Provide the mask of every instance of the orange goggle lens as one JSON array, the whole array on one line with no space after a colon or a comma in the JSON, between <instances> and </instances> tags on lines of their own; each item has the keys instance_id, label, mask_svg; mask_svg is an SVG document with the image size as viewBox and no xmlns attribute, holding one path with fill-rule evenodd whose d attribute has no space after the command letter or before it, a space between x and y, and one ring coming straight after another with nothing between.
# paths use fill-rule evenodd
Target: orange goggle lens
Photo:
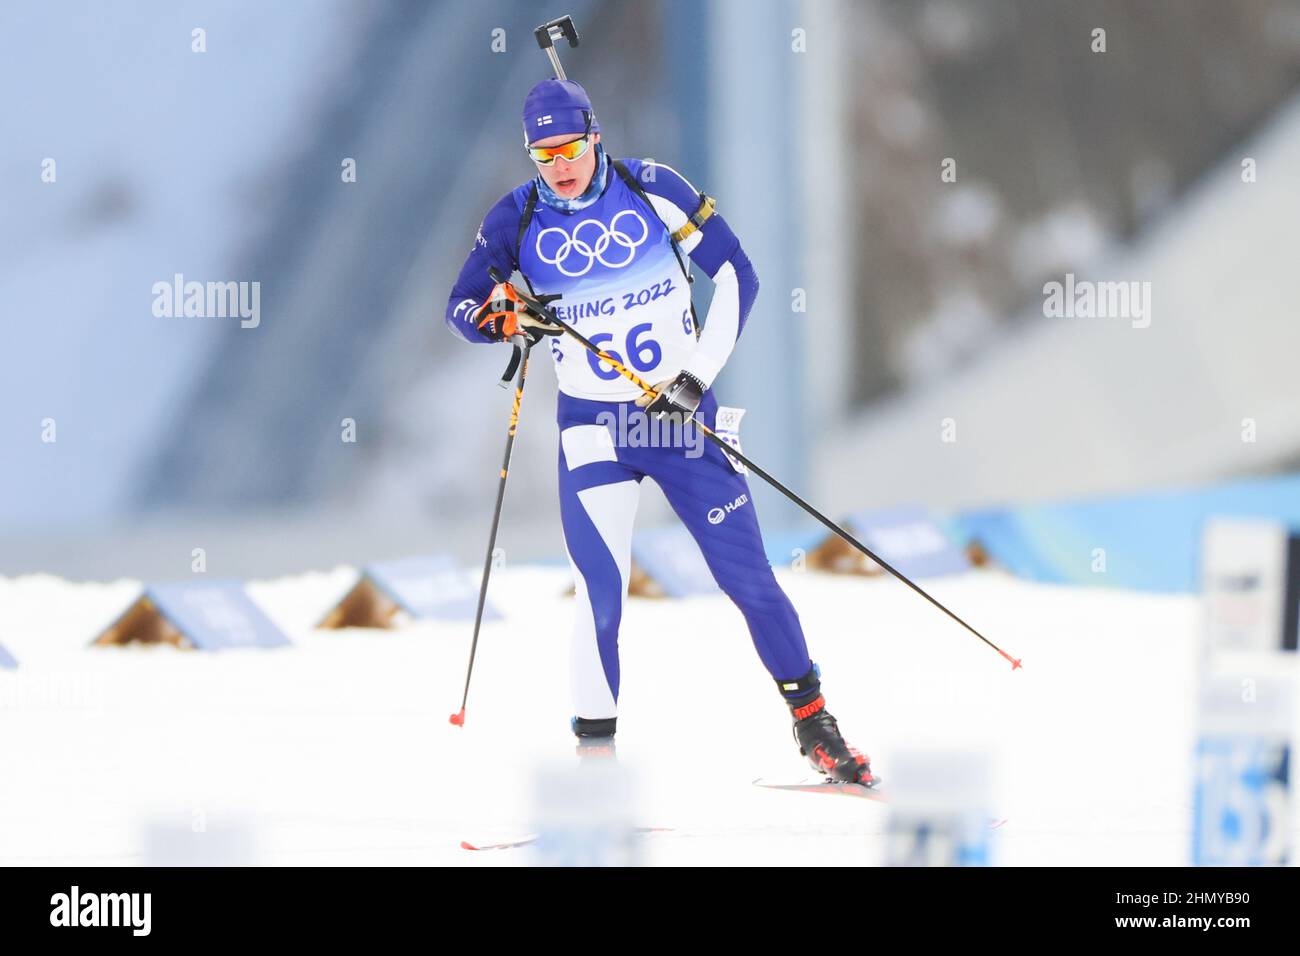
<instances>
[{"instance_id":1,"label":"orange goggle lens","mask_svg":"<svg viewBox=\"0 0 1300 956\"><path fill-rule=\"evenodd\" d=\"M590 138L585 135L579 138L557 146L547 147L527 147L528 156L535 162L544 165L552 165L556 157L561 157L569 161L573 161L584 155L590 145Z\"/></svg>"}]
</instances>

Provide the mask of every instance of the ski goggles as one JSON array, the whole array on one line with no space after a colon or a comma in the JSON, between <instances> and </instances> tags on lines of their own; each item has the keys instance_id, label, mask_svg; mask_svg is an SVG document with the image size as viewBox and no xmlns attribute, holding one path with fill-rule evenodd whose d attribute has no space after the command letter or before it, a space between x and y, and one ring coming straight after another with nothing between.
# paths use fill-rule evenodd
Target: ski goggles
<instances>
[{"instance_id":1,"label":"ski goggles","mask_svg":"<svg viewBox=\"0 0 1300 956\"><path fill-rule=\"evenodd\" d=\"M574 161L584 155L591 145L590 134L587 133L578 138L557 146L543 147L526 146L527 153L532 161L541 165L553 165L557 157L561 157L570 162Z\"/></svg>"}]
</instances>

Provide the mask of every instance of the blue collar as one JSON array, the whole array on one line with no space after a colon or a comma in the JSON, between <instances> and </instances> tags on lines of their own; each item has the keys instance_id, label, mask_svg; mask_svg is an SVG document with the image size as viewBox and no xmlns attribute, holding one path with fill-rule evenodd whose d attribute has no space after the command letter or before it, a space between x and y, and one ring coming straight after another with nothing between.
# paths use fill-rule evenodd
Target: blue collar
<instances>
[{"instance_id":1,"label":"blue collar","mask_svg":"<svg viewBox=\"0 0 1300 956\"><path fill-rule=\"evenodd\" d=\"M590 184L582 195L569 199L561 197L550 188L540 174L537 177L538 192L540 200L556 210L570 212L586 208L595 202L603 194L608 167L608 160L602 145L598 143L596 146L598 163Z\"/></svg>"}]
</instances>

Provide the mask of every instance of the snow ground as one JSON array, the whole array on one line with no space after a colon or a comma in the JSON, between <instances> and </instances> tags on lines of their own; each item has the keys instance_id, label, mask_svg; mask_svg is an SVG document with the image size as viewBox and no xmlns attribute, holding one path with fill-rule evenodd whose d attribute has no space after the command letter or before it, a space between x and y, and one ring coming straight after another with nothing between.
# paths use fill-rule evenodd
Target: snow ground
<instances>
[{"instance_id":1,"label":"snow ground","mask_svg":"<svg viewBox=\"0 0 1300 956\"><path fill-rule=\"evenodd\" d=\"M531 830L533 779L538 767L576 764L568 723L567 646L571 608L567 568L515 567L495 572L491 597L507 618L482 630L465 728L447 722L459 705L470 638L469 624L415 624L397 631L315 631L312 626L355 577L349 568L249 585L250 593L295 642L291 649L204 654L164 648L87 648L88 641L134 598L139 583L75 584L44 576L0 580L0 640L22 664L18 671L0 671L0 864L94 865L183 859L280 864L514 865L529 862L531 850L467 853L459 841L504 838ZM803 620L829 703L849 741L870 754L874 768L888 780L892 754L931 746L986 751L994 761L993 815L1008 821L993 832L993 863L1012 865L1186 864L1190 850L1195 598L1034 585L985 571L926 582L934 594L1025 663L1019 671L898 583L778 570ZM721 596L678 601L631 600L623 623L619 747L620 765L638 781L635 820L672 831L643 838L644 861L654 864L879 864L888 806L874 802L762 790L749 784L756 776L800 778L808 773L791 740L788 715L754 653L738 612Z\"/></svg>"}]
</instances>

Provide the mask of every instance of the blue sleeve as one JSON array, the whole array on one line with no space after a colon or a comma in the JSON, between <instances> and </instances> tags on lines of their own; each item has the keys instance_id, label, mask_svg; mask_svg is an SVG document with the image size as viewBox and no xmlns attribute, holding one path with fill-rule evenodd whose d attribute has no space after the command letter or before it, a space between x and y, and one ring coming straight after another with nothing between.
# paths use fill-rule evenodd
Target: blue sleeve
<instances>
[{"instance_id":1,"label":"blue sleeve","mask_svg":"<svg viewBox=\"0 0 1300 956\"><path fill-rule=\"evenodd\" d=\"M698 229L699 239L691 246L692 236L687 239L690 259L714 279L724 263L730 263L735 270L739 293L739 311L736 334L742 331L760 288L757 274L735 234L723 216L716 212ZM649 196L665 199L679 209L687 220L699 207L703 194L675 170L663 164L630 158L623 161Z\"/></svg>"},{"instance_id":2,"label":"blue sleeve","mask_svg":"<svg viewBox=\"0 0 1300 956\"><path fill-rule=\"evenodd\" d=\"M735 269L739 290L739 313L737 337L743 330L759 290L759 282L756 271L726 221L716 213L704 225L701 230L705 237L692 253L692 259L698 262L696 255L706 243L720 237L718 244L728 248L727 254L720 261L730 262ZM704 254L709 255L712 249ZM716 274L716 269L710 275Z\"/></svg>"},{"instance_id":3,"label":"blue sleeve","mask_svg":"<svg viewBox=\"0 0 1300 956\"><path fill-rule=\"evenodd\" d=\"M489 276L489 268L494 266L507 277L515 270L514 249L522 211L513 192L503 197L491 209L480 225L471 250L454 284L446 306L445 321L452 331L469 342L486 343L493 341L479 332L473 321L473 314L490 293L494 285Z\"/></svg>"}]
</instances>

